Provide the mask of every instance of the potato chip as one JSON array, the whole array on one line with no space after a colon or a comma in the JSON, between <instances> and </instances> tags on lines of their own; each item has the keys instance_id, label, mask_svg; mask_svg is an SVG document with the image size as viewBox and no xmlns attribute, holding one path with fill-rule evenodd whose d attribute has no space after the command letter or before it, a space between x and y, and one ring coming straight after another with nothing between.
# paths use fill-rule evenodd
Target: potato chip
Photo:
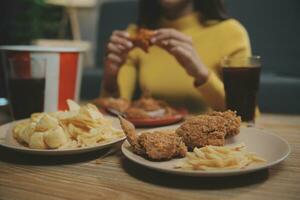
<instances>
[{"instance_id":1,"label":"potato chip","mask_svg":"<svg viewBox=\"0 0 300 200\"><path fill-rule=\"evenodd\" d=\"M26 122L21 122L16 125L13 130L13 136L21 143L26 143L31 148L45 149L49 148L53 149L58 148L72 148L90 146L117 138L123 137L124 135L123 131L113 128L110 120L104 118L101 112L92 104L88 104L80 107L76 102L69 100L67 102L69 107L69 111L60 111L49 113L36 113L32 114L30 120Z\"/></svg>"},{"instance_id":2,"label":"potato chip","mask_svg":"<svg viewBox=\"0 0 300 200\"><path fill-rule=\"evenodd\" d=\"M63 128L62 128L58 126L57 128L49 130L50 131L45 132L44 139L45 142L48 147L53 148L57 148L64 145L69 142L70 138L70 136L64 132Z\"/></svg>"},{"instance_id":3,"label":"potato chip","mask_svg":"<svg viewBox=\"0 0 300 200\"><path fill-rule=\"evenodd\" d=\"M29 140L29 146L30 148L39 149L46 149L47 147L44 141L44 133L42 132L34 132L31 136Z\"/></svg>"},{"instance_id":4,"label":"potato chip","mask_svg":"<svg viewBox=\"0 0 300 200\"><path fill-rule=\"evenodd\" d=\"M37 123L35 129L35 131L46 131L48 130L57 128L58 124L58 120L55 118L47 114L43 115Z\"/></svg>"},{"instance_id":5,"label":"potato chip","mask_svg":"<svg viewBox=\"0 0 300 200\"><path fill-rule=\"evenodd\" d=\"M67 102L69 109L69 111L76 111L80 109L80 106L76 103L73 101L69 99L68 98Z\"/></svg>"}]
</instances>

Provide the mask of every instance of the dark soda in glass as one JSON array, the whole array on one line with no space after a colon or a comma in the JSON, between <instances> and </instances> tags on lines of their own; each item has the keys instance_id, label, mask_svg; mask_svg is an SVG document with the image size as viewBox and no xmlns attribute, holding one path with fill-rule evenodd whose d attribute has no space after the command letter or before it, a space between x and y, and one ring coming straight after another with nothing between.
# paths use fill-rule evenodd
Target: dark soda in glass
<instances>
[{"instance_id":1,"label":"dark soda in glass","mask_svg":"<svg viewBox=\"0 0 300 200\"><path fill-rule=\"evenodd\" d=\"M9 99L13 116L16 120L20 119L29 118L32 113L40 112L44 111L45 82L46 62L44 58L30 58L26 57L15 57L9 60L7 67L8 83L8 91Z\"/></svg>"},{"instance_id":2,"label":"dark soda in glass","mask_svg":"<svg viewBox=\"0 0 300 200\"><path fill-rule=\"evenodd\" d=\"M31 114L37 112L42 112L44 109L44 100L45 82L45 78L40 78L38 79L9 79L9 84L8 82L9 87L10 103L11 103L14 119L21 119L30 117Z\"/></svg>"},{"instance_id":3,"label":"dark soda in glass","mask_svg":"<svg viewBox=\"0 0 300 200\"><path fill-rule=\"evenodd\" d=\"M260 78L260 73L261 69L260 64L259 57L251 57L239 60L229 60L224 63L223 70L223 79L226 96L226 108L233 110L238 112L236 113L242 117L242 121L254 122L256 106L257 106L257 96L259 88Z\"/></svg>"}]
</instances>

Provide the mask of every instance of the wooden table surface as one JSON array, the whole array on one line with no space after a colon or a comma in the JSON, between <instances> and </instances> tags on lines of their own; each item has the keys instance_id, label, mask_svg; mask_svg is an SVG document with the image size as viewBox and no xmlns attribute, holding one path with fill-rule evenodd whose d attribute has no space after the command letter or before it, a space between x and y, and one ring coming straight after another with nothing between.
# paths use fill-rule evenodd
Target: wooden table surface
<instances>
[{"instance_id":1,"label":"wooden table surface","mask_svg":"<svg viewBox=\"0 0 300 200\"><path fill-rule=\"evenodd\" d=\"M129 161L125 158L119 150L109 155L109 150L104 150L73 156L46 157L42 156L32 156L23 154L0 148L0 199L78 199L82 200L89 199L187 199L278 199L282 200L291 199L300 199L300 116L291 116L263 114L256 124L258 126L270 130L284 138L291 144L292 151L289 157L283 162L267 170L264 170L249 174L237 176L216 178L186 177L166 174L150 170Z\"/></svg>"}]
</instances>

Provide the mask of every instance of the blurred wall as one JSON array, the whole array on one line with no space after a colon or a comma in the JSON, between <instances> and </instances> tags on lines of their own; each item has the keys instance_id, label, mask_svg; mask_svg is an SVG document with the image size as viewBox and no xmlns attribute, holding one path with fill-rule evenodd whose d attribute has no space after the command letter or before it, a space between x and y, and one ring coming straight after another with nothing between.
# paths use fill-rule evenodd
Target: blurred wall
<instances>
[{"instance_id":1,"label":"blurred wall","mask_svg":"<svg viewBox=\"0 0 300 200\"><path fill-rule=\"evenodd\" d=\"M92 45L92 55L87 59L92 59L87 62L93 65L89 67L95 67L96 52L97 42L97 36L99 17L101 14L101 9L99 9L104 2L125 1L123 0L97 0L97 5L93 8L83 8L78 10L78 15L82 40L90 41Z\"/></svg>"}]
</instances>

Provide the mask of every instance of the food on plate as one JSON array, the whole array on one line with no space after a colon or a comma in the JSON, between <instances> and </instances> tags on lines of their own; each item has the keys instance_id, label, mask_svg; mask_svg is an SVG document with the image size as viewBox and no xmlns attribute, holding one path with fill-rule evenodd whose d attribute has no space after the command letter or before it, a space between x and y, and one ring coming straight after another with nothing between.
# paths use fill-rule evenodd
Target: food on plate
<instances>
[{"instance_id":1,"label":"food on plate","mask_svg":"<svg viewBox=\"0 0 300 200\"><path fill-rule=\"evenodd\" d=\"M202 116L193 117L185 121L176 131L177 134L182 137L184 142L191 150L195 148L196 147L200 147L208 145L223 146L225 142L225 134L224 119L220 117L217 117L205 115L200 115Z\"/></svg>"},{"instance_id":2,"label":"food on plate","mask_svg":"<svg viewBox=\"0 0 300 200\"><path fill-rule=\"evenodd\" d=\"M164 102L159 100L156 100L150 97L143 97L133 102L132 107L138 108L142 109L146 111L154 111L160 109L165 106L167 106L168 105Z\"/></svg>"},{"instance_id":3,"label":"food on plate","mask_svg":"<svg viewBox=\"0 0 300 200\"><path fill-rule=\"evenodd\" d=\"M210 116L219 116L223 118L226 122L225 125L226 137L230 137L238 134L240 129L241 123L241 117L239 116L237 116L236 112L229 110L228 110L224 112L220 112L214 111L209 113Z\"/></svg>"},{"instance_id":4,"label":"food on plate","mask_svg":"<svg viewBox=\"0 0 300 200\"><path fill-rule=\"evenodd\" d=\"M149 113L144 110L140 108L130 107L130 108L126 110L124 114L126 117L127 118L141 118L145 119L150 118Z\"/></svg>"},{"instance_id":5,"label":"food on plate","mask_svg":"<svg viewBox=\"0 0 300 200\"><path fill-rule=\"evenodd\" d=\"M188 152L186 156L183 161L180 162L174 167L177 168L189 170L203 170L207 171L211 170L230 169L243 169L253 164L261 163L266 162L266 160L258 156L254 153L246 151L246 147L244 143L233 146L226 146L222 147L209 145L201 148L194 148L193 152Z\"/></svg>"},{"instance_id":6,"label":"food on plate","mask_svg":"<svg viewBox=\"0 0 300 200\"><path fill-rule=\"evenodd\" d=\"M41 149L73 148L80 147L93 146L97 144L107 142L115 139L124 137L123 131L113 128L111 120L105 119L96 106L89 104L81 106L70 100L68 100L69 111L59 111L51 113L36 113L32 114L30 119L26 121L17 123L13 130L13 136L18 142L30 148Z\"/></svg>"},{"instance_id":7,"label":"food on plate","mask_svg":"<svg viewBox=\"0 0 300 200\"><path fill-rule=\"evenodd\" d=\"M149 97L143 97L133 102L131 106L127 111L126 109L125 116L128 118L142 118L146 119L151 118L159 118L171 116L177 114L177 111L168 105L166 102Z\"/></svg>"},{"instance_id":8,"label":"food on plate","mask_svg":"<svg viewBox=\"0 0 300 200\"><path fill-rule=\"evenodd\" d=\"M119 116L120 122L123 129L127 137L128 142L130 143L133 148L133 151L137 154L141 155L145 155L149 158L153 160L168 160L175 157L184 157L187 151L187 149L185 145L179 136L174 131L170 130L159 131L155 131L151 133L145 132L138 136L136 132L133 124L123 118Z\"/></svg>"},{"instance_id":9,"label":"food on plate","mask_svg":"<svg viewBox=\"0 0 300 200\"><path fill-rule=\"evenodd\" d=\"M177 134L182 137L184 142L190 150L194 149L196 147L200 147L208 145L221 146L225 145L225 137L228 136L238 135L240 128L240 117L233 112L229 110L225 112L214 112L210 114L206 114L193 117L185 121L176 131Z\"/></svg>"},{"instance_id":10,"label":"food on plate","mask_svg":"<svg viewBox=\"0 0 300 200\"><path fill-rule=\"evenodd\" d=\"M134 46L138 47L145 51L147 54L148 50L149 46L150 48L151 42L150 40L153 35L154 35L154 31L147 29L142 28L138 29L136 34L132 36L131 37L131 41L133 42Z\"/></svg>"},{"instance_id":11,"label":"food on plate","mask_svg":"<svg viewBox=\"0 0 300 200\"><path fill-rule=\"evenodd\" d=\"M129 119L147 119L162 118L172 116L178 113L177 111L170 106L165 102L160 100L155 99L151 97L145 97L145 96L141 98L132 102L128 100L120 98L111 98L113 97L105 98L101 98L94 101L95 104L101 108L107 109L110 113L111 112L113 111L111 109L118 112L124 116Z\"/></svg>"},{"instance_id":12,"label":"food on plate","mask_svg":"<svg viewBox=\"0 0 300 200\"><path fill-rule=\"evenodd\" d=\"M130 101L126 99L120 98L115 98L110 97L106 98L100 98L94 101L95 104L101 106L99 107L113 109L119 112L125 112L130 106Z\"/></svg>"}]
</instances>

